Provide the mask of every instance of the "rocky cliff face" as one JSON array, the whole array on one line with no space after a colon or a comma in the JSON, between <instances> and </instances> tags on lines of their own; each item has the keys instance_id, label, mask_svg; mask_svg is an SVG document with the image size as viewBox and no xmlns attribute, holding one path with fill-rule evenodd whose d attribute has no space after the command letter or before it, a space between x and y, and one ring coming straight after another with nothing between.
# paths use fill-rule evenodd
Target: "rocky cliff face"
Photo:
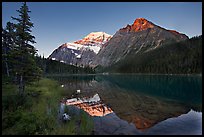
<instances>
[{"instance_id":1,"label":"rocky cliff face","mask_svg":"<svg viewBox=\"0 0 204 137\"><path fill-rule=\"evenodd\" d=\"M82 66L86 66L91 64L94 58L95 58L102 46L108 42L112 36L104 32L92 32L84 38L80 40L76 41L72 43L67 43L63 44L53 51L53 53L47 58L54 60L55 60L69 64L77 65Z\"/></svg>"},{"instance_id":2,"label":"rocky cliff face","mask_svg":"<svg viewBox=\"0 0 204 137\"><path fill-rule=\"evenodd\" d=\"M185 35L173 30L168 30L156 25L149 21L143 18L137 18L132 25L127 25L126 27L122 28L116 32L114 36L110 39L100 51L94 60L90 65L95 66L100 65L106 67L111 65L117 62L128 55L134 54L138 54L152 50L153 50L160 46L169 42L186 40L189 38Z\"/></svg>"},{"instance_id":3,"label":"rocky cliff face","mask_svg":"<svg viewBox=\"0 0 204 137\"><path fill-rule=\"evenodd\" d=\"M165 44L172 42L178 42L189 38L184 34L182 34L174 30L168 30L157 25L156 25L149 21L143 18L136 19L132 25L128 25L125 27L120 29L116 32L114 36L112 36L104 32L93 32L88 35L82 39L71 43L66 43L57 48L49 57L49 59L57 60L69 64L76 64L82 66L88 66L95 67L99 65L106 67L110 66L127 57L128 56L139 54L153 50Z\"/></svg>"}]
</instances>

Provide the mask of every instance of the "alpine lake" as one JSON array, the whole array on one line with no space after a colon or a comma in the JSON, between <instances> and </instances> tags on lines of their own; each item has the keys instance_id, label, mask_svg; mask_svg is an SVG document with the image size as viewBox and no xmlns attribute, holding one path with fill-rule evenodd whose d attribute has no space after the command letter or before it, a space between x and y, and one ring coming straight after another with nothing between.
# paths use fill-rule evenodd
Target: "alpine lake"
<instances>
[{"instance_id":1,"label":"alpine lake","mask_svg":"<svg viewBox=\"0 0 204 137\"><path fill-rule=\"evenodd\" d=\"M94 101L101 101L96 105L90 105L85 102L81 101L81 103L76 105L79 109L83 109L93 117L94 123L94 134L97 135L202 135L202 75L166 75L132 74L91 74L87 75L76 75L56 76L48 77L58 81L67 92L64 94L64 98L69 99L73 98L77 91L81 91L78 94L77 100L81 98L91 99L91 97L98 98ZM102 105L104 109L100 109Z\"/></svg>"}]
</instances>

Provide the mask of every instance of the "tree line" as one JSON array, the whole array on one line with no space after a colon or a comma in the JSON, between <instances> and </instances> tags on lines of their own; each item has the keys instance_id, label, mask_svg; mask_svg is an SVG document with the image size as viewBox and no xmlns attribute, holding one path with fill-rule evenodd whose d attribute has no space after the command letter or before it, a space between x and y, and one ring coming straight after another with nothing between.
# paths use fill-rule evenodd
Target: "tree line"
<instances>
[{"instance_id":1,"label":"tree line","mask_svg":"<svg viewBox=\"0 0 204 137\"><path fill-rule=\"evenodd\" d=\"M162 46L150 51L132 55L128 56L124 59L109 67L105 68L98 66L97 70L103 72L107 72L128 73L150 73L171 74L201 74L202 72L202 35L200 36L196 36L184 41L171 43L163 45Z\"/></svg>"},{"instance_id":2,"label":"tree line","mask_svg":"<svg viewBox=\"0 0 204 137\"><path fill-rule=\"evenodd\" d=\"M94 73L94 70L88 66L84 67L79 67L66 64L60 62L47 59L38 55L36 48L32 44L36 43L35 38L31 33L34 26L30 19L29 13L31 12L27 5L25 1L19 10L17 10L20 16L16 17L11 17L13 22L8 21L4 29L2 25L2 75L4 78L8 78L13 82L18 85L19 89L19 95L23 96L25 89L25 85L40 79L44 75L42 74L55 73Z\"/></svg>"},{"instance_id":3,"label":"tree line","mask_svg":"<svg viewBox=\"0 0 204 137\"><path fill-rule=\"evenodd\" d=\"M35 58L38 66L39 67L43 70L43 73L44 75L49 74L88 74L86 73L91 74L95 73L95 70L92 68L88 66L81 67L76 65L71 65L64 63L54 60L53 60L39 56L35 56L37 57Z\"/></svg>"},{"instance_id":4,"label":"tree line","mask_svg":"<svg viewBox=\"0 0 204 137\"><path fill-rule=\"evenodd\" d=\"M12 19L15 23L9 22L7 22L6 28L2 28L2 74L6 73L7 77L10 77L15 83L19 85L19 93L22 97L24 94L25 85L35 80L40 78L42 71L37 65L34 58L37 52L36 48L32 45L37 42L35 42L35 37L31 34L33 26L33 24L30 20L29 12L30 13L31 12L26 4L26 2L24 2L20 9L16 11L19 13L19 17L11 17Z\"/></svg>"}]
</instances>

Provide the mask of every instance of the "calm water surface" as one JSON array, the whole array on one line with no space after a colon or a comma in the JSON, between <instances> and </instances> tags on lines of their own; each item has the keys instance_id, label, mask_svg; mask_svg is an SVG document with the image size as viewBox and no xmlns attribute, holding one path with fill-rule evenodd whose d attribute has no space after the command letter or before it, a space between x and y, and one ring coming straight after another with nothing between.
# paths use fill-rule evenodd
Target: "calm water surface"
<instances>
[{"instance_id":1,"label":"calm water surface","mask_svg":"<svg viewBox=\"0 0 204 137\"><path fill-rule=\"evenodd\" d=\"M53 78L59 81L67 91L64 96L70 98L73 93L80 89L80 96L84 97L88 96L92 96L96 94L100 96L101 101L113 110L113 112L104 116L94 116L95 131L94 134L169 134L180 135L193 134L202 134L202 76L193 76L171 75L138 75L112 74L110 75L78 75L54 77Z\"/></svg>"}]
</instances>

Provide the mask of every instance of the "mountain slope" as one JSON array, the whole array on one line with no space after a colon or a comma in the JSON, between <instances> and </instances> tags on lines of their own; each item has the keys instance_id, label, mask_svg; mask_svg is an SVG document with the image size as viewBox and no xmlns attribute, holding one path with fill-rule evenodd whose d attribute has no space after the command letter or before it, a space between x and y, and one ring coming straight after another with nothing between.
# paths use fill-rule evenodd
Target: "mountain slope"
<instances>
[{"instance_id":1,"label":"mountain slope","mask_svg":"<svg viewBox=\"0 0 204 137\"><path fill-rule=\"evenodd\" d=\"M124 28L123 28L116 32L114 36L107 42L105 47L101 49L97 56L94 60L92 64L95 66L100 65L104 67L107 67L112 65L123 59L128 55L149 52L147 51L153 50L165 44L172 42L177 42L188 39L189 38L185 35L180 33L172 30L167 30L161 27L156 25L149 21L143 18L137 18L132 25L128 25Z\"/></svg>"},{"instance_id":2,"label":"mountain slope","mask_svg":"<svg viewBox=\"0 0 204 137\"><path fill-rule=\"evenodd\" d=\"M54 60L55 60L69 64L74 64L85 66L89 65L98 53L102 46L103 45L109 41L112 36L104 32L93 32L91 33L82 39L74 42L72 43L67 43L63 44L53 51L53 53L47 58Z\"/></svg>"},{"instance_id":3,"label":"mountain slope","mask_svg":"<svg viewBox=\"0 0 204 137\"><path fill-rule=\"evenodd\" d=\"M167 44L145 53L134 54L130 55L123 59L113 65L104 68L100 67L97 68L97 71L106 72L128 73L146 73L179 74L202 74L202 35L183 41Z\"/></svg>"}]
</instances>

